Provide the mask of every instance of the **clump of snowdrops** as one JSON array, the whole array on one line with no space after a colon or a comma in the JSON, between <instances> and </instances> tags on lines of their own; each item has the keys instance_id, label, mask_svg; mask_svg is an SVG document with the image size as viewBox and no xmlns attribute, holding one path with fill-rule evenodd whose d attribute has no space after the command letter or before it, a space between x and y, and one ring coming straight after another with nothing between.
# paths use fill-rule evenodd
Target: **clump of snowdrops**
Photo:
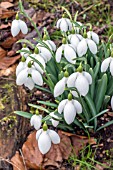
<instances>
[{"instance_id":1,"label":"clump of snowdrops","mask_svg":"<svg viewBox=\"0 0 113 170\"><path fill-rule=\"evenodd\" d=\"M73 19L70 13L64 8L63 8L65 12L62 16L62 18L58 19L56 24L57 34L54 33L54 38L52 41L46 28L44 28L43 37L39 32L36 26L31 19L25 12L20 0L19 4L20 10L20 14L30 20L35 29L37 33L37 38L33 39L37 42L36 46L29 41L24 39L18 41L24 43L23 48L19 51L21 56L21 60L16 69L16 84L20 86L23 85L30 89L36 88L53 95L53 103L46 101L38 101L39 105L29 104L31 107L36 109L33 114L21 111L16 111L15 113L30 119L31 126L33 126L37 130L36 137L38 144L39 149L42 154L46 154L51 148L51 143L57 144L60 143L60 138L56 131L48 129L48 125L51 125L56 128L61 129L68 131L74 132L75 125L87 132L89 129L93 129L93 131L97 131L113 123L112 121L100 127L98 126L97 121L98 117L108 111L108 106L111 100L111 106L113 110L113 50L112 45L109 40L108 43L101 42L98 35L94 32L93 32L91 24L84 25L76 20L77 16L76 13L74 19ZM11 28L11 32L13 36L16 36L21 30L23 34L28 34L28 29L26 23L19 18L19 13L17 13L15 20L13 20ZM39 112L42 110L45 112L44 116ZM45 105L47 107L42 108L41 104ZM54 40L56 40L58 45L54 44ZM44 83L49 88L44 88ZM33 50L31 50L27 45L31 46Z\"/></svg>"}]
</instances>

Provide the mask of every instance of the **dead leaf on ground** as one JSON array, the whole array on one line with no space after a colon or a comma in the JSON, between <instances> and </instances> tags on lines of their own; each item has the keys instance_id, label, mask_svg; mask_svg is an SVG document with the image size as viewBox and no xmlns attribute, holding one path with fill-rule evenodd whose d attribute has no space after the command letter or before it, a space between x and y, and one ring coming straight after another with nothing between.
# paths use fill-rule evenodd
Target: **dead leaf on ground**
<instances>
[{"instance_id":1,"label":"dead leaf on ground","mask_svg":"<svg viewBox=\"0 0 113 170\"><path fill-rule=\"evenodd\" d=\"M17 64L14 65L4 70L0 70L0 77L4 76L8 76L14 73L15 73L17 65Z\"/></svg>"},{"instance_id":2,"label":"dead leaf on ground","mask_svg":"<svg viewBox=\"0 0 113 170\"><path fill-rule=\"evenodd\" d=\"M0 3L0 7L5 8L6 9L14 6L15 5L7 1L6 2L2 2Z\"/></svg>"},{"instance_id":3,"label":"dead leaf on ground","mask_svg":"<svg viewBox=\"0 0 113 170\"><path fill-rule=\"evenodd\" d=\"M4 49L0 47L0 60L5 57L6 57L7 51L4 50Z\"/></svg>"},{"instance_id":4,"label":"dead leaf on ground","mask_svg":"<svg viewBox=\"0 0 113 170\"><path fill-rule=\"evenodd\" d=\"M1 7L0 8L0 19L4 19L9 18L15 15L17 13L14 11L5 9Z\"/></svg>"},{"instance_id":5,"label":"dead leaf on ground","mask_svg":"<svg viewBox=\"0 0 113 170\"><path fill-rule=\"evenodd\" d=\"M91 137L89 138L85 136L81 136L74 134L69 133L62 131L61 132L62 134L66 134L64 135L70 136L72 143L73 148L75 153L76 153L77 156L78 154L78 152L83 148L87 145L85 144L91 144L92 145L96 144L96 141L94 137Z\"/></svg>"},{"instance_id":6,"label":"dead leaf on ground","mask_svg":"<svg viewBox=\"0 0 113 170\"><path fill-rule=\"evenodd\" d=\"M6 57L0 60L0 69L6 69L10 66L14 64L20 57L20 55L17 56L8 58L9 57Z\"/></svg>"},{"instance_id":7,"label":"dead leaf on ground","mask_svg":"<svg viewBox=\"0 0 113 170\"><path fill-rule=\"evenodd\" d=\"M7 24L2 24L0 25L0 29L4 29L10 27L12 25L9 23Z\"/></svg>"}]
</instances>

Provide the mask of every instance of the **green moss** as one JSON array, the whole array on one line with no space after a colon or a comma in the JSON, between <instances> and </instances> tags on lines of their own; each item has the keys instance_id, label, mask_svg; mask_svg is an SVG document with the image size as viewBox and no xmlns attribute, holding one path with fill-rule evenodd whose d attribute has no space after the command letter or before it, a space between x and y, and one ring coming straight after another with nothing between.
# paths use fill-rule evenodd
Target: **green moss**
<instances>
[{"instance_id":1,"label":"green moss","mask_svg":"<svg viewBox=\"0 0 113 170\"><path fill-rule=\"evenodd\" d=\"M5 106L3 104L1 100L0 101L0 110L4 110Z\"/></svg>"}]
</instances>

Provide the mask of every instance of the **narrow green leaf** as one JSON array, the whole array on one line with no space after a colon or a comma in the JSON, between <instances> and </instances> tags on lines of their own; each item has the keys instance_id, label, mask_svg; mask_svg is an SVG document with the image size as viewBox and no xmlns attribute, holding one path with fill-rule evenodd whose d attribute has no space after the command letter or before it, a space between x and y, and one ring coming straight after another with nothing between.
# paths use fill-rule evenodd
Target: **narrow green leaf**
<instances>
[{"instance_id":1,"label":"narrow green leaf","mask_svg":"<svg viewBox=\"0 0 113 170\"><path fill-rule=\"evenodd\" d=\"M34 50L35 47L36 46L29 41L30 40L25 39L21 39L16 42L17 43L22 43L29 44Z\"/></svg>"},{"instance_id":2,"label":"narrow green leaf","mask_svg":"<svg viewBox=\"0 0 113 170\"><path fill-rule=\"evenodd\" d=\"M51 116L48 115L42 119L42 122L44 122L51 119Z\"/></svg>"},{"instance_id":3,"label":"narrow green leaf","mask_svg":"<svg viewBox=\"0 0 113 170\"><path fill-rule=\"evenodd\" d=\"M113 124L113 120L111 121L110 121L105 124L97 129L96 131L99 131L100 130Z\"/></svg>"},{"instance_id":4,"label":"narrow green leaf","mask_svg":"<svg viewBox=\"0 0 113 170\"><path fill-rule=\"evenodd\" d=\"M91 69L90 67L89 72L92 77L92 84L90 86L90 91L89 89L92 99L94 98L95 86L95 80L94 73L92 67Z\"/></svg>"},{"instance_id":5,"label":"narrow green leaf","mask_svg":"<svg viewBox=\"0 0 113 170\"><path fill-rule=\"evenodd\" d=\"M77 125L79 127L85 131L86 131L86 130L82 122L80 122L76 117L73 123Z\"/></svg>"},{"instance_id":6,"label":"narrow green leaf","mask_svg":"<svg viewBox=\"0 0 113 170\"><path fill-rule=\"evenodd\" d=\"M37 85L35 85L36 88L42 91L44 91L51 94L51 91L50 90L43 87L41 87Z\"/></svg>"},{"instance_id":7,"label":"narrow green leaf","mask_svg":"<svg viewBox=\"0 0 113 170\"><path fill-rule=\"evenodd\" d=\"M110 79L107 89L107 95L112 95L113 93L113 78L111 76Z\"/></svg>"},{"instance_id":8,"label":"narrow green leaf","mask_svg":"<svg viewBox=\"0 0 113 170\"><path fill-rule=\"evenodd\" d=\"M107 79L107 74L104 74L102 77L100 82L97 88L97 92L95 96L95 104L97 112L99 112L100 109L104 100L106 91L107 89L107 83L108 77Z\"/></svg>"},{"instance_id":9,"label":"narrow green leaf","mask_svg":"<svg viewBox=\"0 0 113 170\"><path fill-rule=\"evenodd\" d=\"M45 108L41 106L28 103L28 105L32 107L43 111L47 113L50 113L50 111Z\"/></svg>"},{"instance_id":10,"label":"narrow green leaf","mask_svg":"<svg viewBox=\"0 0 113 170\"><path fill-rule=\"evenodd\" d=\"M57 104L49 102L45 101L47 102L43 101L39 101L38 99L37 103L43 104L48 106L57 108L59 106Z\"/></svg>"},{"instance_id":11,"label":"narrow green leaf","mask_svg":"<svg viewBox=\"0 0 113 170\"><path fill-rule=\"evenodd\" d=\"M29 118L31 118L33 114L27 112L19 111L14 111L14 113L18 115L23 117L31 119Z\"/></svg>"},{"instance_id":12,"label":"narrow green leaf","mask_svg":"<svg viewBox=\"0 0 113 170\"><path fill-rule=\"evenodd\" d=\"M71 20L72 20L72 17L69 11L63 6L62 5L62 9L65 10L65 11Z\"/></svg>"},{"instance_id":13,"label":"narrow green leaf","mask_svg":"<svg viewBox=\"0 0 113 170\"><path fill-rule=\"evenodd\" d=\"M100 62L97 62L96 66L94 68L94 77L96 78L100 68Z\"/></svg>"},{"instance_id":14,"label":"narrow green leaf","mask_svg":"<svg viewBox=\"0 0 113 170\"><path fill-rule=\"evenodd\" d=\"M105 109L107 110L104 110L99 113L95 116L88 121L90 122L94 119L96 118L109 111L109 109Z\"/></svg>"}]
</instances>

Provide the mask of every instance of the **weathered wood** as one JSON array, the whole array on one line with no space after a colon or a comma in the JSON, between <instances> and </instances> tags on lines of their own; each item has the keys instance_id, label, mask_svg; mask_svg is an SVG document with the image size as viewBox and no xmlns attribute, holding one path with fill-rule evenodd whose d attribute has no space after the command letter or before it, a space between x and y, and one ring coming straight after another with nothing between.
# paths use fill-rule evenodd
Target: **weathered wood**
<instances>
[{"instance_id":1,"label":"weathered wood","mask_svg":"<svg viewBox=\"0 0 113 170\"><path fill-rule=\"evenodd\" d=\"M26 110L25 100L26 98L26 94L25 90L21 87L18 88L15 84L15 80L12 78L5 78L7 79L0 78L0 157L4 158L8 158L10 159L15 153L15 151L19 149L22 145L25 140L29 127L29 120L26 119L16 115L14 113L15 110ZM11 169L10 164L6 164L4 161L0 163L0 170L1 168L6 169Z\"/></svg>"}]
</instances>

